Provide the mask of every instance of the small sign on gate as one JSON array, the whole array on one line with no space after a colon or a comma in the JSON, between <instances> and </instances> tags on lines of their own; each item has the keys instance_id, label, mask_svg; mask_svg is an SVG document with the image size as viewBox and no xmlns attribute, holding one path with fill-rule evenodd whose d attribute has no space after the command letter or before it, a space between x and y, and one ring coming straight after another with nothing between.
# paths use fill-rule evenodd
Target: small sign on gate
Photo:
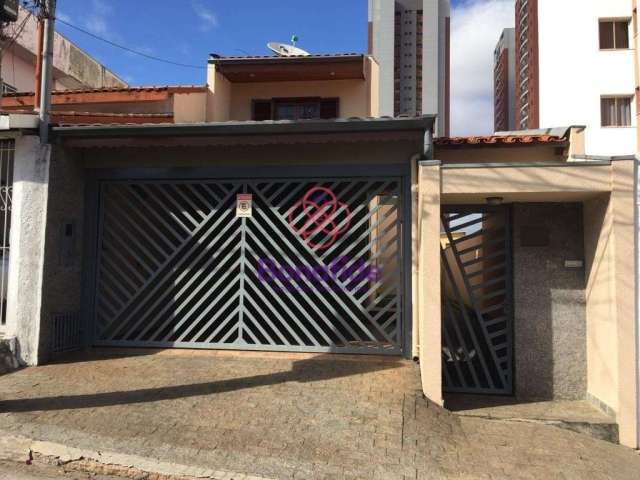
<instances>
[{"instance_id":1,"label":"small sign on gate","mask_svg":"<svg viewBox=\"0 0 640 480\"><path fill-rule=\"evenodd\" d=\"M252 218L252 194L237 194L236 201L236 218Z\"/></svg>"}]
</instances>

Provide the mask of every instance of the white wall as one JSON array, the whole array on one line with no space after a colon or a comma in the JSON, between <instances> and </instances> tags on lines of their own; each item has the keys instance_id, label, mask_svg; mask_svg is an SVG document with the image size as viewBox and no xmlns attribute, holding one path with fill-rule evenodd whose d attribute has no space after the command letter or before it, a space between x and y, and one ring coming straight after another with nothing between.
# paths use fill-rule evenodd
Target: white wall
<instances>
[{"instance_id":1,"label":"white wall","mask_svg":"<svg viewBox=\"0 0 640 480\"><path fill-rule=\"evenodd\" d=\"M586 125L586 154L591 155L630 155L636 152L636 121L635 102L632 102L632 128L601 128L600 100L602 95L635 95L634 49L619 51L599 51L599 18L631 18L631 0L539 0L540 93L540 128L575 125Z\"/></svg>"},{"instance_id":2,"label":"white wall","mask_svg":"<svg viewBox=\"0 0 640 480\"><path fill-rule=\"evenodd\" d=\"M445 119L446 105L445 91L446 75L445 67L447 62L446 53L446 18L450 16L450 0L423 0L423 70L422 74L423 82L422 92L423 100L422 110L424 114L437 114L436 135L440 136L444 135L446 118Z\"/></svg>"},{"instance_id":3,"label":"white wall","mask_svg":"<svg viewBox=\"0 0 640 480\"><path fill-rule=\"evenodd\" d=\"M379 96L380 116L394 116L394 42L395 2L388 0L369 0L369 20L373 25L373 45L372 54L380 66Z\"/></svg>"}]
</instances>

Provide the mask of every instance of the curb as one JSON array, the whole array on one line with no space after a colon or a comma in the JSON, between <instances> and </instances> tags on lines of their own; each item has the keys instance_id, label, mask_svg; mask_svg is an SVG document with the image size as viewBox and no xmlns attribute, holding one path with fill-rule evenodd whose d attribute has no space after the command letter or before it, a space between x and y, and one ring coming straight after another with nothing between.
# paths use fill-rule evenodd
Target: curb
<instances>
[{"instance_id":1,"label":"curb","mask_svg":"<svg viewBox=\"0 0 640 480\"><path fill-rule=\"evenodd\" d=\"M160 461L135 455L76 448L57 443L45 441L40 441L11 433L0 431L0 460L23 463L37 459L43 463L73 466L75 470L79 470L94 473L105 474L105 470L112 470L111 474L125 474L129 478L134 478L130 474L145 474L168 480L172 479L249 480L276 480L271 478L210 469Z\"/></svg>"}]
</instances>

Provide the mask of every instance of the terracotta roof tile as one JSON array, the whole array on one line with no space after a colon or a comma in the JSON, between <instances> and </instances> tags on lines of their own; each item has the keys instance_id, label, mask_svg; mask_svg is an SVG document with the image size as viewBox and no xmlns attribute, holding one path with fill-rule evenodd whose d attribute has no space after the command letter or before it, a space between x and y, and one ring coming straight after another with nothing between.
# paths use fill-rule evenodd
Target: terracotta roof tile
<instances>
[{"instance_id":1,"label":"terracotta roof tile","mask_svg":"<svg viewBox=\"0 0 640 480\"><path fill-rule=\"evenodd\" d=\"M88 93L123 93L146 92L162 92L166 91L170 93L179 93L204 92L208 89L206 85L165 85L163 86L148 86L128 87L124 88L118 87L110 87L90 89L58 90L52 92L53 95L85 94ZM11 97L34 96L35 92L16 92L12 93L5 93L3 97Z\"/></svg>"},{"instance_id":2,"label":"terracotta roof tile","mask_svg":"<svg viewBox=\"0 0 640 480\"><path fill-rule=\"evenodd\" d=\"M61 125L84 125L88 123L96 125L150 124L171 124L174 120L173 114L122 113L86 112L66 111L52 111L52 120Z\"/></svg>"},{"instance_id":3,"label":"terracotta roof tile","mask_svg":"<svg viewBox=\"0 0 640 480\"><path fill-rule=\"evenodd\" d=\"M504 135L482 136L456 137L441 137L434 140L435 145L439 147L448 146L464 146L503 145L528 145L551 144L566 144L567 138L550 135L528 135Z\"/></svg>"}]
</instances>

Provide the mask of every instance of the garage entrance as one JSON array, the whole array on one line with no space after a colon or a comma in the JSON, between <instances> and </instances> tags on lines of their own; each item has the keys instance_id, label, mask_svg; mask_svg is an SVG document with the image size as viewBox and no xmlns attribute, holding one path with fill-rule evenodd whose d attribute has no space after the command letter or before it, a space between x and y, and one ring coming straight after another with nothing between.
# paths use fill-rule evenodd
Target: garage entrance
<instances>
[{"instance_id":1,"label":"garage entrance","mask_svg":"<svg viewBox=\"0 0 640 480\"><path fill-rule=\"evenodd\" d=\"M390 354L402 353L403 337L402 178L374 178L270 179L250 181L201 180L105 181L99 183L98 249L93 307L94 331L93 343L98 345Z\"/></svg>"}]
</instances>

